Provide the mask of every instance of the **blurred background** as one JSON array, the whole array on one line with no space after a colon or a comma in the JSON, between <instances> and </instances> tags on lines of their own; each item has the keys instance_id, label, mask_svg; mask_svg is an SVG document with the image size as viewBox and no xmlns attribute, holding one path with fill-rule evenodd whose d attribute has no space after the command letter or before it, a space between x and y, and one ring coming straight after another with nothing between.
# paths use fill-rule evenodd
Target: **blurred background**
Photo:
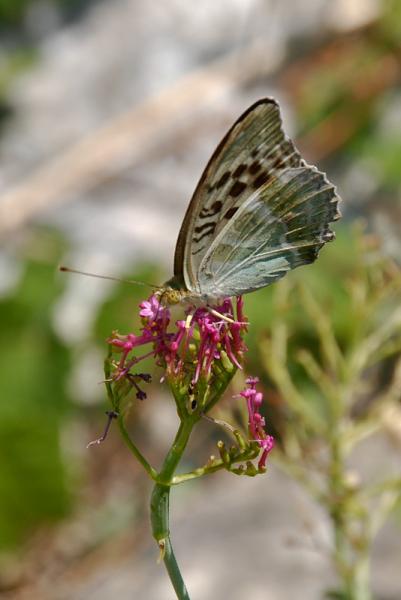
<instances>
[{"instance_id":1,"label":"blurred background","mask_svg":"<svg viewBox=\"0 0 401 600\"><path fill-rule=\"evenodd\" d=\"M293 137L306 159L327 172L342 197L343 220L336 224L337 241L325 248L316 264L289 276L316 283L332 303L334 323L342 340L348 339L353 319L339 290L339 278L352 275L360 250L356 242L361 223L386 260L401 261L401 2L394 0L203 0L199 2L125 0L0 0L0 370L0 597L22 599L139 598L153 600L174 598L150 535L147 507L151 485L113 429L104 445L85 448L104 428L107 405L101 380L106 338L114 328L124 333L137 327L137 306L148 290L56 272L60 263L87 271L160 283L171 276L175 242L185 209L208 158L229 126L254 100L269 95L280 100L286 132ZM246 480L224 473L190 483L174 491L172 533L177 555L194 598L270 599L287 600L303 589L302 598L319 599L336 578L323 548L330 534L326 517L305 491L274 463L266 476ZM130 425L135 441L153 464L159 465L177 426L174 408L156 373L146 401L133 403ZM399 506L374 543L372 573L374 597L383 600L401 599L401 510ZM248 335L250 371L262 377L267 400L273 384L261 366L258 335L276 319L272 291L267 289L246 298L246 310L252 324ZM369 469L381 469L381 463L398 464L399 447L374 442L357 457ZM203 463L216 446L208 423L192 441L186 468ZM294 338L302 345L311 336L295 307L291 324ZM388 314L383 310L378 321L384 323ZM272 413L272 428L280 431Z\"/></svg>"}]
</instances>

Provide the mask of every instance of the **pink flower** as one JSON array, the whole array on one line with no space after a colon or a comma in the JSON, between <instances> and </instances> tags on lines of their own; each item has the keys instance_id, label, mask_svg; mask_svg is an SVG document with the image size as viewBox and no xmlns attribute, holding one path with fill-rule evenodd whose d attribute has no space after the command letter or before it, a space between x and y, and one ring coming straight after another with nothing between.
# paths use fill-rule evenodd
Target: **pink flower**
<instances>
[{"instance_id":1,"label":"pink flower","mask_svg":"<svg viewBox=\"0 0 401 600\"><path fill-rule=\"evenodd\" d=\"M161 304L157 295L152 295L148 300L141 302L139 312L143 325L141 334L120 335L116 333L108 340L114 351L121 353L120 359L114 363L115 372L112 378L117 381L125 377L137 390L137 397L143 399L147 396L138 386L138 375L130 370L147 356L154 355L157 364L165 369L168 378L185 379L190 375L190 385L195 386L202 376L208 381L212 374L214 361L219 361L225 354L234 367L240 368L246 347L242 339L242 333L247 329L242 312L242 299L237 299L237 320L231 300L226 298L220 305L212 307L189 308L186 312L187 319L177 321L175 331L169 331L171 316L170 310ZM152 349L139 357L136 353L137 347L151 344Z\"/></svg>"},{"instance_id":2,"label":"pink flower","mask_svg":"<svg viewBox=\"0 0 401 600\"><path fill-rule=\"evenodd\" d=\"M266 433L265 428L265 419L260 415L259 410L263 401L263 397L262 393L256 391L256 384L260 381L255 377L248 377L246 380L247 388L239 394L246 399L248 412L248 423L250 435L253 440L257 441L263 451L258 463L258 468L265 468L267 457L274 445L274 438Z\"/></svg>"},{"instance_id":3,"label":"pink flower","mask_svg":"<svg viewBox=\"0 0 401 600\"><path fill-rule=\"evenodd\" d=\"M139 305L141 309L139 313L141 317L143 317L153 321L157 320L159 313L161 314L166 309L160 305L155 295L152 295L149 299L142 302Z\"/></svg>"}]
</instances>

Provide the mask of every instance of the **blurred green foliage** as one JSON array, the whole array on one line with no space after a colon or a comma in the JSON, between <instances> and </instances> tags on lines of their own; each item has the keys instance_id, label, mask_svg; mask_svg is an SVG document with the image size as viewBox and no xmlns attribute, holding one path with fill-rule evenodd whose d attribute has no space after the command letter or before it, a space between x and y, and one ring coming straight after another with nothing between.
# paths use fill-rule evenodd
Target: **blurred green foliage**
<instances>
[{"instance_id":1,"label":"blurred green foliage","mask_svg":"<svg viewBox=\"0 0 401 600\"><path fill-rule=\"evenodd\" d=\"M379 20L379 30L382 36L382 39L392 46L394 45L398 48L401 38L401 3L397 0L382 0L382 7Z\"/></svg>"},{"instance_id":2,"label":"blurred green foliage","mask_svg":"<svg viewBox=\"0 0 401 600\"><path fill-rule=\"evenodd\" d=\"M24 16L26 11L27 7L36 0L0 0L0 23L2 27L8 25L20 23Z\"/></svg>"},{"instance_id":3,"label":"blurred green foliage","mask_svg":"<svg viewBox=\"0 0 401 600\"><path fill-rule=\"evenodd\" d=\"M4 342L0 347L0 368L2 375L0 382L0 458L2 467L0 471L0 549L14 546L40 523L47 523L66 514L70 503L66 470L60 445L60 432L69 404L66 394L66 385L70 364L68 350L55 335L51 322L51 308L62 290L61 284L55 284L54 269L61 246L55 238L46 238L46 262L41 256L28 258L24 265L24 273L16 289L9 295L0 299L0 325Z\"/></svg>"},{"instance_id":4,"label":"blurred green foliage","mask_svg":"<svg viewBox=\"0 0 401 600\"><path fill-rule=\"evenodd\" d=\"M301 126L300 133L302 134L314 127L329 116L345 106L347 107L348 116L355 126L355 120L359 127L364 126L369 116L369 107L357 97L357 88L360 84L361 74L369 72L376 64L378 60L383 54L383 50L368 40L360 39L346 46L332 50L332 56L323 54L319 61L309 67L309 72L301 84L301 94L298 107Z\"/></svg>"},{"instance_id":5,"label":"blurred green foliage","mask_svg":"<svg viewBox=\"0 0 401 600\"><path fill-rule=\"evenodd\" d=\"M5 55L3 60L0 63L0 125L13 114L13 108L8 98L9 90L12 83L16 78L35 64L36 60L36 53L34 49L29 47L20 47Z\"/></svg>"},{"instance_id":6,"label":"blurred green foliage","mask_svg":"<svg viewBox=\"0 0 401 600\"><path fill-rule=\"evenodd\" d=\"M359 159L365 159L376 175L378 183L383 191L389 192L400 187L401 183L401 139L398 131L394 130L388 131L383 131L378 130L372 135L366 136L359 141L358 148L354 150Z\"/></svg>"},{"instance_id":7,"label":"blurred green foliage","mask_svg":"<svg viewBox=\"0 0 401 600\"><path fill-rule=\"evenodd\" d=\"M31 50L18 49L20 50L15 51L10 55L8 60L0 67L0 99L6 95L10 84L13 79L25 70L33 65L35 61L35 53Z\"/></svg>"}]
</instances>

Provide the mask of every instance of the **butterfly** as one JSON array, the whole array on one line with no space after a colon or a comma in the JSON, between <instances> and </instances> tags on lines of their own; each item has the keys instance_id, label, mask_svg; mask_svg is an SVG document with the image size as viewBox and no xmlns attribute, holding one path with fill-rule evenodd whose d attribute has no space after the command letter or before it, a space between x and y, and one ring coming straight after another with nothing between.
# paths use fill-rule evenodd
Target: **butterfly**
<instances>
[{"instance_id":1,"label":"butterfly","mask_svg":"<svg viewBox=\"0 0 401 600\"><path fill-rule=\"evenodd\" d=\"M340 199L326 175L304 161L293 143L283 131L279 105L273 98L263 98L251 105L236 121L217 147L207 165L191 199L180 230L175 250L174 275L164 286L163 297L168 304L184 301L207 304L223 298L245 294L271 284L284 276L289 270L314 261L323 245L335 237L328 225L342 216L337 208Z\"/></svg>"}]
</instances>

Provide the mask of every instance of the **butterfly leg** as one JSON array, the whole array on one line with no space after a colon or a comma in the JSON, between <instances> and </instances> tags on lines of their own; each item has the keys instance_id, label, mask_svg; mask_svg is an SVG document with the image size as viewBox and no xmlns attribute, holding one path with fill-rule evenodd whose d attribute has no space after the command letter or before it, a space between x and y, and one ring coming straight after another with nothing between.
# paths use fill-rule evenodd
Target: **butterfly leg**
<instances>
[{"instance_id":1,"label":"butterfly leg","mask_svg":"<svg viewBox=\"0 0 401 600\"><path fill-rule=\"evenodd\" d=\"M210 313L219 318L231 324L238 323L241 325L246 325L249 323L243 322L239 322L219 312L212 308L213 307L208 306L207 308Z\"/></svg>"},{"instance_id":2,"label":"butterfly leg","mask_svg":"<svg viewBox=\"0 0 401 600\"><path fill-rule=\"evenodd\" d=\"M232 324L233 323L235 323L235 321L229 317L221 313L220 313L211 307L208 306L207 308L210 313L217 317L222 319L223 320Z\"/></svg>"}]
</instances>

